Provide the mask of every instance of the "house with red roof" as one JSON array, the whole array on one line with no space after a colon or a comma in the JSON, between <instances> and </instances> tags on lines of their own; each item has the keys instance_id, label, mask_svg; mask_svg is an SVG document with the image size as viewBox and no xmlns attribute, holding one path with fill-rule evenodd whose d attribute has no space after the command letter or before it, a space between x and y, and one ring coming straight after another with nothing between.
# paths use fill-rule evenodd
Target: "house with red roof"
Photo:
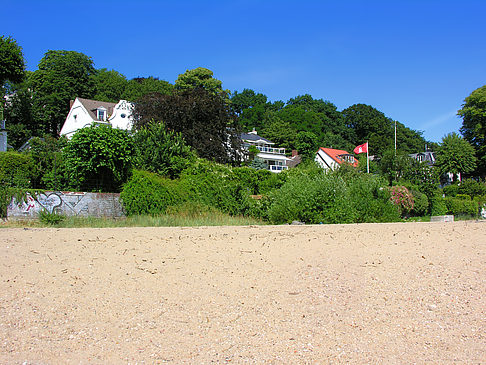
<instances>
[{"instance_id":1,"label":"house with red roof","mask_svg":"<svg viewBox=\"0 0 486 365\"><path fill-rule=\"evenodd\" d=\"M315 160L322 168L327 169L334 170L343 163L347 163L354 167L358 167L358 162L354 155L347 152L348 151L329 148L320 147L316 154Z\"/></svg>"}]
</instances>

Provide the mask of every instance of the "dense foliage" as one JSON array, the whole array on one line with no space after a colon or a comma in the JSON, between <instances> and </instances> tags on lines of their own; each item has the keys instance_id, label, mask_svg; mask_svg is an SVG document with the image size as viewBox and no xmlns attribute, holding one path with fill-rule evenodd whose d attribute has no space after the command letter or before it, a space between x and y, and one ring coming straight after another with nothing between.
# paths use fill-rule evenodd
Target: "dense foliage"
<instances>
[{"instance_id":1,"label":"dense foliage","mask_svg":"<svg viewBox=\"0 0 486 365\"><path fill-rule=\"evenodd\" d=\"M111 192L118 191L123 183L127 180L132 166L132 162L134 151L133 141L126 131L115 129L105 125L84 128L76 132L63 150L63 154L69 186L73 188L85 191L104 191Z\"/></svg>"}]
</instances>

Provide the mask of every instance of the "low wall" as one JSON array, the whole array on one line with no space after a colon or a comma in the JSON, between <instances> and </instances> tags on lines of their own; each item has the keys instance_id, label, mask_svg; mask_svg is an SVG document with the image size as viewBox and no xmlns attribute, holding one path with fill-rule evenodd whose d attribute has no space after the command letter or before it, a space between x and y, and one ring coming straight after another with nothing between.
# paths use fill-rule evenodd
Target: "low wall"
<instances>
[{"instance_id":1,"label":"low wall","mask_svg":"<svg viewBox=\"0 0 486 365\"><path fill-rule=\"evenodd\" d=\"M35 197L28 195L26 202L20 203L13 199L7 209L7 218L28 219L32 219L37 218L39 212L43 210L60 214L67 216L92 217L106 217L115 218L125 216L123 209L119 200L120 194L108 193L67 192L51 191L48 191Z\"/></svg>"}]
</instances>

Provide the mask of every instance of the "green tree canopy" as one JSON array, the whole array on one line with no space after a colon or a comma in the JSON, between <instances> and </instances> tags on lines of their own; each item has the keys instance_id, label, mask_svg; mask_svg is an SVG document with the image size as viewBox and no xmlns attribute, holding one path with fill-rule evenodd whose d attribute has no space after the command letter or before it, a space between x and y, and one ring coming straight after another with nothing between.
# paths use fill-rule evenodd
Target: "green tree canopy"
<instances>
[{"instance_id":1,"label":"green tree canopy","mask_svg":"<svg viewBox=\"0 0 486 365\"><path fill-rule=\"evenodd\" d=\"M94 77L96 93L93 98L99 101L112 102L116 103L122 99L122 95L124 94L128 84L128 81L125 76L114 70L108 70L105 68L98 70Z\"/></svg>"},{"instance_id":2,"label":"green tree canopy","mask_svg":"<svg viewBox=\"0 0 486 365\"><path fill-rule=\"evenodd\" d=\"M475 151L473 146L459 135L454 132L446 135L443 139L439 149L436 154L436 161L435 165L440 174L450 173L457 174L466 174L475 170L477 160L475 156Z\"/></svg>"},{"instance_id":3,"label":"green tree canopy","mask_svg":"<svg viewBox=\"0 0 486 365\"><path fill-rule=\"evenodd\" d=\"M484 177L486 174L486 85L475 90L466 98L462 108L458 111L458 115L463 118L463 123L460 131L464 137L476 150L478 161L478 173Z\"/></svg>"},{"instance_id":4,"label":"green tree canopy","mask_svg":"<svg viewBox=\"0 0 486 365\"><path fill-rule=\"evenodd\" d=\"M219 80L213 77L213 72L205 68L200 67L190 70L186 70L186 73L180 74L175 82L175 88L178 90L185 90L198 88L202 88L212 94L218 94L224 92L229 94L229 91L222 89L222 82Z\"/></svg>"},{"instance_id":5,"label":"green tree canopy","mask_svg":"<svg viewBox=\"0 0 486 365\"><path fill-rule=\"evenodd\" d=\"M92 59L84 54L72 51L58 50L49 50L40 61L38 68L32 75L30 84L34 93L34 108L45 133L49 133L55 136L58 134L64 122L70 107L70 100L74 100L76 97L89 98L93 98L95 91L95 82L93 77L96 73Z\"/></svg>"},{"instance_id":6,"label":"green tree canopy","mask_svg":"<svg viewBox=\"0 0 486 365\"><path fill-rule=\"evenodd\" d=\"M126 131L116 129L106 125L94 126L81 129L76 132L63 150L63 155L69 184L72 188L79 189L83 191L96 191L115 192L119 191L122 185L127 179L131 170L134 151L133 141Z\"/></svg>"},{"instance_id":7,"label":"green tree canopy","mask_svg":"<svg viewBox=\"0 0 486 365\"><path fill-rule=\"evenodd\" d=\"M138 130L156 120L163 121L168 129L182 134L186 143L195 149L200 157L222 163L238 163L242 155L240 151L241 143L239 126L237 122L237 117L226 101L225 95L211 93L202 88L182 90L171 95L156 93L146 95L136 103L134 110L134 128Z\"/></svg>"},{"instance_id":8,"label":"green tree canopy","mask_svg":"<svg viewBox=\"0 0 486 365\"><path fill-rule=\"evenodd\" d=\"M21 47L17 43L14 39L10 37L0 36L0 88L7 80L14 83L18 83L23 80L25 72L25 63Z\"/></svg>"},{"instance_id":9,"label":"green tree canopy","mask_svg":"<svg viewBox=\"0 0 486 365\"><path fill-rule=\"evenodd\" d=\"M151 77L141 77L135 78L129 81L124 92L121 97L121 99L136 102L144 96L153 93L165 94L166 95L171 94L173 89L173 85L168 82L164 80L159 80L158 78L150 76Z\"/></svg>"}]
</instances>

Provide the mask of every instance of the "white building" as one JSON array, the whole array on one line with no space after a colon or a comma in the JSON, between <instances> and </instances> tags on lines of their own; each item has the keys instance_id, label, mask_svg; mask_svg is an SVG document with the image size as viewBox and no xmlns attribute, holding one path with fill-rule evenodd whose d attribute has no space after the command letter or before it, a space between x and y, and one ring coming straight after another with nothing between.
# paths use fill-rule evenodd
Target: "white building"
<instances>
[{"instance_id":1,"label":"white building","mask_svg":"<svg viewBox=\"0 0 486 365\"><path fill-rule=\"evenodd\" d=\"M250 146L254 146L260 151L257 155L257 157L263 160L271 172L278 173L289 168L288 164L293 160L285 156L285 148L278 148L274 147L274 143L262 137L258 136L257 132L254 130L251 132L242 134L241 138L243 142L243 147L247 150Z\"/></svg>"},{"instance_id":2,"label":"white building","mask_svg":"<svg viewBox=\"0 0 486 365\"><path fill-rule=\"evenodd\" d=\"M76 98L71 107L65 122L61 130L60 134L70 138L79 129L90 126L94 124L105 124L110 125L115 128L126 130L131 130L132 126L132 122L131 118L132 114L133 104L125 100L121 100L117 103L105 102L80 98Z\"/></svg>"},{"instance_id":3,"label":"white building","mask_svg":"<svg viewBox=\"0 0 486 365\"><path fill-rule=\"evenodd\" d=\"M354 167L358 167L358 162L353 155L344 150L340 150L320 147L316 154L315 160L323 169L327 169L334 170L338 167L343 163L347 163Z\"/></svg>"}]
</instances>

